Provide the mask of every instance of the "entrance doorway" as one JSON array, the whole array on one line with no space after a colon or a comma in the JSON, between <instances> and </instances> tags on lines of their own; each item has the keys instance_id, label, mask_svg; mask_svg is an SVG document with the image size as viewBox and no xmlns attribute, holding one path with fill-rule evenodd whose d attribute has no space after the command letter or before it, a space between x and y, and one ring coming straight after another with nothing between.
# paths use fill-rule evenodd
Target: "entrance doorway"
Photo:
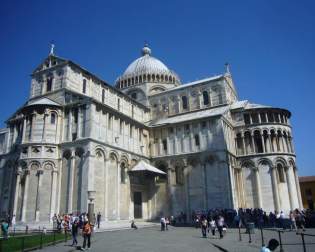
<instances>
[{"instance_id":1,"label":"entrance doorway","mask_svg":"<svg viewBox=\"0 0 315 252\"><path fill-rule=\"evenodd\" d=\"M134 192L134 218L137 219L142 218L142 193L140 192Z\"/></svg>"}]
</instances>

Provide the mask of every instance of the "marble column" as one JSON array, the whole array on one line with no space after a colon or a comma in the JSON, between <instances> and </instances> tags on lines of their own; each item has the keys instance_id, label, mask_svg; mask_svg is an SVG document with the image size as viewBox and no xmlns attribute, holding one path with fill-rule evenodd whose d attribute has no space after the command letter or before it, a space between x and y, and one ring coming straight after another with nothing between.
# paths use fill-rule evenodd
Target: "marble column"
<instances>
[{"instance_id":1,"label":"marble column","mask_svg":"<svg viewBox=\"0 0 315 252\"><path fill-rule=\"evenodd\" d=\"M22 172L20 168L19 168L16 173L16 177L15 190L14 198L13 211L13 215L17 216L17 212L18 198L20 192L20 188L21 176Z\"/></svg>"},{"instance_id":2,"label":"marble column","mask_svg":"<svg viewBox=\"0 0 315 252\"><path fill-rule=\"evenodd\" d=\"M118 167L117 172L117 220L120 220L120 204L121 206L120 202L121 194L120 190L121 180L121 174L120 170L121 168L119 163L117 163L117 169Z\"/></svg>"},{"instance_id":3,"label":"marble column","mask_svg":"<svg viewBox=\"0 0 315 252\"><path fill-rule=\"evenodd\" d=\"M72 213L73 200L73 196L74 180L75 161L75 153L72 153L71 158L70 156L70 161L69 178L69 183L68 185L69 189L68 202L67 211L68 213Z\"/></svg>"},{"instance_id":4,"label":"marble column","mask_svg":"<svg viewBox=\"0 0 315 252\"><path fill-rule=\"evenodd\" d=\"M168 176L167 182L167 186L168 202L170 203L169 206L169 214L173 215L176 214L172 212L173 210L172 206L174 203L173 195L172 191L173 179L172 174L172 170L169 166L167 169L167 178Z\"/></svg>"},{"instance_id":5,"label":"marble column","mask_svg":"<svg viewBox=\"0 0 315 252\"><path fill-rule=\"evenodd\" d=\"M301 192L300 187L298 176L295 168L293 168L295 178L295 182L297 189L296 187L297 191L298 199L300 209L303 209L303 204L301 196Z\"/></svg>"},{"instance_id":6,"label":"marble column","mask_svg":"<svg viewBox=\"0 0 315 252\"><path fill-rule=\"evenodd\" d=\"M274 200L275 205L275 209L276 211L280 211L280 206L279 195L277 179L276 172L276 167L271 167L271 173L272 185Z\"/></svg>"},{"instance_id":7,"label":"marble column","mask_svg":"<svg viewBox=\"0 0 315 252\"><path fill-rule=\"evenodd\" d=\"M24 143L26 139L25 135L26 137L26 118L25 114L23 120L23 124L22 139L22 143Z\"/></svg>"},{"instance_id":8,"label":"marble column","mask_svg":"<svg viewBox=\"0 0 315 252\"><path fill-rule=\"evenodd\" d=\"M257 197L258 208L262 208L263 207L262 204L261 186L259 172L258 168L255 168L254 172L255 172L256 187L256 191Z\"/></svg>"},{"instance_id":9,"label":"marble column","mask_svg":"<svg viewBox=\"0 0 315 252\"><path fill-rule=\"evenodd\" d=\"M243 151L243 155L247 155L247 152L245 142L245 137L243 133L241 138L242 140Z\"/></svg>"},{"instance_id":10,"label":"marble column","mask_svg":"<svg viewBox=\"0 0 315 252\"><path fill-rule=\"evenodd\" d=\"M104 166L105 172L105 212L104 210L105 214L105 221L108 221L108 204L109 206L108 202L109 194L108 189L109 191L108 186L109 182L108 173L108 169L107 165L110 161L110 160L105 158L104 162L105 168Z\"/></svg>"},{"instance_id":11,"label":"marble column","mask_svg":"<svg viewBox=\"0 0 315 252\"><path fill-rule=\"evenodd\" d=\"M186 205L186 209L187 221L190 221L191 217L191 215L190 210L191 212L190 206L190 202L189 185L189 180L190 166L187 166L187 165L183 167L184 171L184 176L185 180L184 183L184 187L186 198L185 196L186 200L185 205Z\"/></svg>"},{"instance_id":12,"label":"marble column","mask_svg":"<svg viewBox=\"0 0 315 252\"><path fill-rule=\"evenodd\" d=\"M82 111L82 107L79 106L78 109L78 113L77 117L78 115L77 128L77 137L78 139L81 138L82 128L82 124L81 126L82 122L81 117Z\"/></svg>"},{"instance_id":13,"label":"marble column","mask_svg":"<svg viewBox=\"0 0 315 252\"><path fill-rule=\"evenodd\" d=\"M251 134L252 149L252 153L256 153L256 149L254 137L254 134Z\"/></svg>"},{"instance_id":14,"label":"marble column","mask_svg":"<svg viewBox=\"0 0 315 252\"><path fill-rule=\"evenodd\" d=\"M67 141L71 141L72 139L72 110L70 107L68 115L69 116L68 119L68 127L67 131L68 129L68 134Z\"/></svg>"},{"instance_id":15,"label":"marble column","mask_svg":"<svg viewBox=\"0 0 315 252\"><path fill-rule=\"evenodd\" d=\"M273 143L271 139L271 134L268 134L269 149L269 152L274 152L274 148Z\"/></svg>"},{"instance_id":16,"label":"marble column","mask_svg":"<svg viewBox=\"0 0 315 252\"><path fill-rule=\"evenodd\" d=\"M262 145L263 153L267 152L266 149L265 143L264 140L264 136L262 132L261 137Z\"/></svg>"},{"instance_id":17,"label":"marble column","mask_svg":"<svg viewBox=\"0 0 315 252\"><path fill-rule=\"evenodd\" d=\"M55 213L56 205L56 199L57 185L58 173L56 169L53 169L51 173L52 179L51 185L50 202L50 222L52 222L52 218Z\"/></svg>"},{"instance_id":18,"label":"marble column","mask_svg":"<svg viewBox=\"0 0 315 252\"><path fill-rule=\"evenodd\" d=\"M31 171L27 170L25 172L25 178L24 191L22 207L22 214L21 221L24 222L26 221L27 202L28 196L29 180L30 172Z\"/></svg>"},{"instance_id":19,"label":"marble column","mask_svg":"<svg viewBox=\"0 0 315 252\"><path fill-rule=\"evenodd\" d=\"M290 204L290 210L293 210L294 209L294 205L293 192L292 183L289 170L291 168L289 167L285 167L286 181L288 189L289 198Z\"/></svg>"},{"instance_id":20,"label":"marble column","mask_svg":"<svg viewBox=\"0 0 315 252\"><path fill-rule=\"evenodd\" d=\"M46 140L46 129L47 119L48 115L49 115L47 111L45 110L43 117L43 125L42 140L41 138L42 142L45 142Z\"/></svg>"},{"instance_id":21,"label":"marble column","mask_svg":"<svg viewBox=\"0 0 315 252\"><path fill-rule=\"evenodd\" d=\"M39 222L40 212L40 193L42 178L43 170L38 170L36 176L38 176L37 192L36 199L35 217L35 221Z\"/></svg>"}]
</instances>

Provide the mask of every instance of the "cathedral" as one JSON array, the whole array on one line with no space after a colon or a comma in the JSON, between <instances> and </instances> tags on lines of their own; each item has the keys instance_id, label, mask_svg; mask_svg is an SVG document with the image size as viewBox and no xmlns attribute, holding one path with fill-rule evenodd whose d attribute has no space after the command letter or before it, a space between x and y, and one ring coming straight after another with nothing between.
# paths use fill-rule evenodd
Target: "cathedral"
<instances>
[{"instance_id":1,"label":"cathedral","mask_svg":"<svg viewBox=\"0 0 315 252\"><path fill-rule=\"evenodd\" d=\"M24 223L49 222L54 214L87 212L91 204L95 213L100 212L104 221L139 219L152 220L164 215L174 215L183 212L190 216L192 212L215 208L262 208L266 211L288 211L302 206L290 120L291 113L286 109L252 103L247 100L239 100L228 64L222 74L189 83L182 83L178 75L152 55L151 49L146 45L142 48L140 57L133 61L112 85L73 61L57 56L52 48L46 59L32 72L29 98L6 122L6 127L0 130L0 216L15 215L17 222Z\"/></svg>"}]
</instances>

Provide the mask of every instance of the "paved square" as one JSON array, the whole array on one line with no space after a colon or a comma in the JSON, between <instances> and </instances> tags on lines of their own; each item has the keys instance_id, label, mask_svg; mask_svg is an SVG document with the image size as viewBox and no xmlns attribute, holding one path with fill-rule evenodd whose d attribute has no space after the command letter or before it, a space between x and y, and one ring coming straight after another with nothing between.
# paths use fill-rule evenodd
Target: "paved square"
<instances>
[{"instance_id":1,"label":"paved square","mask_svg":"<svg viewBox=\"0 0 315 252\"><path fill-rule=\"evenodd\" d=\"M97 233L93 236L91 250L89 251L98 251L133 252L169 252L181 252L185 251L190 252L194 251L203 252L215 252L220 251L211 244L209 239L202 238L200 229L182 227L178 228L170 227L169 231L161 232L158 226L154 227L146 228L135 230L126 230L109 232ZM56 246L45 247L42 251L49 252L64 252L75 251L75 248L68 246L71 242L70 240L65 247L65 243L61 243ZM79 244L82 245L82 237L79 237Z\"/></svg>"}]
</instances>

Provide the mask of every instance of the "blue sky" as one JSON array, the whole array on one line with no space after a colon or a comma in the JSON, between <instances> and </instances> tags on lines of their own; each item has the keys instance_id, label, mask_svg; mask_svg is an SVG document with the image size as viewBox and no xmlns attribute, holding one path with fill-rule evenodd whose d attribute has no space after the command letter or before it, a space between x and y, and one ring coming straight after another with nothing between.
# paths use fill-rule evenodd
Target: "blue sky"
<instances>
[{"instance_id":1,"label":"blue sky","mask_svg":"<svg viewBox=\"0 0 315 252\"><path fill-rule=\"evenodd\" d=\"M48 55L50 40L56 43L56 54L74 61L111 83L121 74L130 62L140 55L140 49L147 40L154 55L178 73L184 83L223 72L225 62L229 62L240 99L247 99L253 102L289 109L292 113L293 134L297 155L297 162L301 175L315 175L315 167L313 162L315 145L315 114L313 110L314 95L315 51L315 1L282 1L263 0L233 1L170 1L119 1L80 1L25 1L3 0L0 9L0 70L1 76L0 115L1 125L16 108L25 102L29 94L30 80L30 72Z\"/></svg>"}]
</instances>

